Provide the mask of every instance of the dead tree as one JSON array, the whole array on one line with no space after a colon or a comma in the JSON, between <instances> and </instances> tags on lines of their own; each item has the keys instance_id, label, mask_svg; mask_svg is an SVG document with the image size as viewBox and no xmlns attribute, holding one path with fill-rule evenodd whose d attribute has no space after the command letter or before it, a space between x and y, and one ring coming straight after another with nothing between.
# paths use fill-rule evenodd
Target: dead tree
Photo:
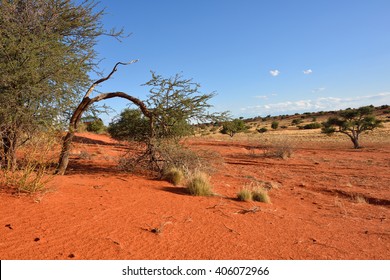
<instances>
[{"instance_id":1,"label":"dead tree","mask_svg":"<svg viewBox=\"0 0 390 280\"><path fill-rule=\"evenodd\" d=\"M62 148L58 165L57 169L55 173L59 175L64 175L66 171L69 162L69 158L71 147L72 141L83 113L94 103L102 100L109 99L116 97L127 99L139 107L139 108L145 116L151 120L154 117L150 110L146 107L145 103L138 99L123 92L113 92L100 94L95 97L90 98L91 93L92 93L97 85L106 81L116 72L119 65L127 65L137 62L135 60L128 63L118 62L114 67L109 75L94 82L87 91L82 100L74 112L70 120L67 134L64 138ZM150 121L150 125L153 126L153 121Z\"/></svg>"}]
</instances>

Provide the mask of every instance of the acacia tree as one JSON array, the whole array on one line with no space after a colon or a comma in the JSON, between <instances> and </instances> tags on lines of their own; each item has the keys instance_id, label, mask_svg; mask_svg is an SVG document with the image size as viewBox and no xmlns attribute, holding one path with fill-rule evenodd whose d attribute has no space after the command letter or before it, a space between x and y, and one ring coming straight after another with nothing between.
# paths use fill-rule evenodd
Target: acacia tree
<instances>
[{"instance_id":1,"label":"acacia tree","mask_svg":"<svg viewBox=\"0 0 390 280\"><path fill-rule=\"evenodd\" d=\"M231 121L229 121L224 123L221 132L223 134L227 134L231 137L232 137L237 133L242 132L247 130L247 126L246 126L244 121L240 119L235 119Z\"/></svg>"},{"instance_id":2,"label":"acacia tree","mask_svg":"<svg viewBox=\"0 0 390 280\"><path fill-rule=\"evenodd\" d=\"M365 106L357 109L348 109L340 112L337 117L330 117L327 121L323 123L322 133L330 135L334 133L341 133L347 135L353 143L355 149L360 149L359 138L361 134L366 131L371 131L381 126L381 121L376 118L373 114L373 107L369 106Z\"/></svg>"},{"instance_id":3,"label":"acacia tree","mask_svg":"<svg viewBox=\"0 0 390 280\"><path fill-rule=\"evenodd\" d=\"M200 84L192 82L192 79L185 79L179 74L169 78L165 78L152 72L152 79L143 85L150 87L148 99L143 102L148 107L149 116L145 115L140 109L128 109L122 112L119 118L118 118L111 123L108 130L113 138L120 140L134 140L145 144L146 148L145 153L137 160L140 161L146 159L149 168L160 171L168 161L167 148L167 143L176 145L181 138L192 133L193 129L191 124L208 121L222 120L226 114L211 114L207 111L211 106L208 101L216 94L214 92L207 94L200 92Z\"/></svg>"},{"instance_id":4,"label":"acacia tree","mask_svg":"<svg viewBox=\"0 0 390 280\"><path fill-rule=\"evenodd\" d=\"M148 160L158 168L158 150L157 152L158 141L163 138L167 138L179 135L178 128L185 124L197 121L215 120L223 118L225 114L211 114L206 110L212 106L208 102L216 93L205 94L199 93L199 84L193 83L191 79L183 79L180 74L170 78L165 78L152 72L152 79L144 85L151 87L148 100L144 101L123 92L113 92L100 94L92 98L90 97L96 86L108 80L116 72L119 65L126 65L136 62L132 61L128 63L118 62L109 75L94 82L87 91L84 97L74 112L70 120L68 131L64 139L58 166L56 173L60 175L64 174L68 166L71 144L83 113L93 104L102 100L118 97L123 98L129 101L137 107L147 121L140 121L139 124L148 126L145 128L140 128L140 131L143 135L141 139L146 143L147 148L145 154L150 159ZM128 126L124 126L129 131L122 131L119 137L122 140L128 137L130 138L135 132L131 130L133 123ZM132 112L129 116L131 122L136 118L141 118L139 113ZM117 128L123 128L122 122Z\"/></svg>"},{"instance_id":5,"label":"acacia tree","mask_svg":"<svg viewBox=\"0 0 390 280\"><path fill-rule=\"evenodd\" d=\"M76 4L70 0L0 0L0 135L0 157L4 164L13 169L16 167L16 151L19 146L27 141L36 131L59 125L75 105L77 100L91 82L88 73L96 69L96 52L94 48L99 37L103 35L110 35L118 38L122 35L122 31L105 32L101 22L103 10L97 10L94 1L85 1L80 4Z\"/></svg>"}]
</instances>

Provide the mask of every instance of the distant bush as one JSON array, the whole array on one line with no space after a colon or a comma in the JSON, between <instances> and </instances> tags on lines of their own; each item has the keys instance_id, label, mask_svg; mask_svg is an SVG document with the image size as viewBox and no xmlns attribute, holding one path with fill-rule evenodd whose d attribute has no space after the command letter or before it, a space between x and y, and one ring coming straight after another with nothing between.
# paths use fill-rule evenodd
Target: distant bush
<instances>
[{"instance_id":1,"label":"distant bush","mask_svg":"<svg viewBox=\"0 0 390 280\"><path fill-rule=\"evenodd\" d=\"M277 121L273 121L271 124L271 128L273 129L277 129L279 125L279 122Z\"/></svg>"},{"instance_id":2,"label":"distant bush","mask_svg":"<svg viewBox=\"0 0 390 280\"><path fill-rule=\"evenodd\" d=\"M307 124L303 126L303 129L318 129L322 127L322 125L320 123L316 122L308 124Z\"/></svg>"},{"instance_id":3,"label":"distant bush","mask_svg":"<svg viewBox=\"0 0 390 280\"><path fill-rule=\"evenodd\" d=\"M91 122L87 123L86 128L87 131L95 133L101 133L106 130L106 128L102 120L99 118L100 119L96 119Z\"/></svg>"},{"instance_id":4,"label":"distant bush","mask_svg":"<svg viewBox=\"0 0 390 280\"><path fill-rule=\"evenodd\" d=\"M231 137L232 137L237 133L246 131L248 128L245 124L245 122L241 119L234 119L236 120L225 122L223 125L221 132L223 134L227 134Z\"/></svg>"},{"instance_id":5,"label":"distant bush","mask_svg":"<svg viewBox=\"0 0 390 280\"><path fill-rule=\"evenodd\" d=\"M292 121L292 125L297 125L303 122L303 120L301 119L295 119L293 120Z\"/></svg>"},{"instance_id":6,"label":"distant bush","mask_svg":"<svg viewBox=\"0 0 390 280\"><path fill-rule=\"evenodd\" d=\"M265 127L263 127L261 128L256 130L260 133L264 133L268 131L269 130Z\"/></svg>"}]
</instances>

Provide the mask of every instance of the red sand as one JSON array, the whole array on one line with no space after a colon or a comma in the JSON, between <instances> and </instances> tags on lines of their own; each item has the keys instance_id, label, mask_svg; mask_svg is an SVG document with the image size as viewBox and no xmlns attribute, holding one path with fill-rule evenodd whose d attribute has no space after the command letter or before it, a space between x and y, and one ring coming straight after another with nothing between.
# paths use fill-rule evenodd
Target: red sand
<instances>
[{"instance_id":1,"label":"red sand","mask_svg":"<svg viewBox=\"0 0 390 280\"><path fill-rule=\"evenodd\" d=\"M57 176L48 184L49 192L32 196L19 196L4 192L0 192L0 259L339 259L390 259L390 147L375 146L356 151L349 148L295 148L292 157L284 160L253 155L253 151L243 142L192 139L187 143L194 149L210 150L220 154L218 169L211 177L215 192L221 195L216 197L195 197L187 195L183 187L176 187L166 182L120 172L115 167L115 157L123 155L125 147L118 144L106 136L82 134L75 145L74 154L86 151L91 155L90 159L80 159L76 155L72 157L68 174L64 176ZM269 191L272 204L256 202L240 202L235 199L237 191L257 180L270 181L281 187ZM258 209L258 211L244 214L240 210ZM162 228L162 233L152 232L157 228Z\"/></svg>"}]
</instances>

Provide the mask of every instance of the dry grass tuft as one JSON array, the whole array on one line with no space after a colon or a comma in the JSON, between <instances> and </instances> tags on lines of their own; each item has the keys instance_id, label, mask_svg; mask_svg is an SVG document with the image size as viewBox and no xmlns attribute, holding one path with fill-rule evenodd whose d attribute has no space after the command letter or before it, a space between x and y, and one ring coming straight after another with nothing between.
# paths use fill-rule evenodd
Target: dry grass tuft
<instances>
[{"instance_id":1,"label":"dry grass tuft","mask_svg":"<svg viewBox=\"0 0 390 280\"><path fill-rule=\"evenodd\" d=\"M166 170L164 170L162 179L167 181L171 183L176 186L183 182L184 180L184 174L182 170L176 167L171 167Z\"/></svg>"},{"instance_id":2,"label":"dry grass tuft","mask_svg":"<svg viewBox=\"0 0 390 280\"><path fill-rule=\"evenodd\" d=\"M237 194L237 196L238 200L243 201L251 201L252 199L252 194L250 190L243 188L245 189L241 189Z\"/></svg>"},{"instance_id":3,"label":"dry grass tuft","mask_svg":"<svg viewBox=\"0 0 390 280\"><path fill-rule=\"evenodd\" d=\"M271 203L268 193L266 190L259 188L260 189L253 190L252 193L252 199L255 201L266 203Z\"/></svg>"},{"instance_id":4,"label":"dry grass tuft","mask_svg":"<svg viewBox=\"0 0 390 280\"><path fill-rule=\"evenodd\" d=\"M212 190L212 186L209 181L209 178L205 173L201 172L195 172L195 173L191 175L187 183L187 188L190 194L196 196L210 196L214 195L213 191Z\"/></svg>"}]
</instances>

